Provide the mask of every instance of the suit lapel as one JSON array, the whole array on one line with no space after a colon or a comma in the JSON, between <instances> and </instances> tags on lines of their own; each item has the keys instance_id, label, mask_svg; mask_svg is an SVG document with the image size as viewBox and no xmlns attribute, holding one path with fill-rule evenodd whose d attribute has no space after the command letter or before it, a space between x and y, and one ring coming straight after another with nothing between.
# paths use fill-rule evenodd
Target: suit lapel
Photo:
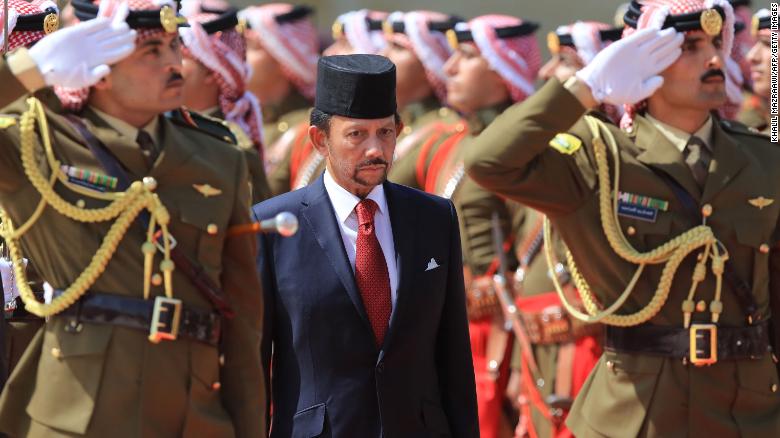
<instances>
[{"instance_id":1,"label":"suit lapel","mask_svg":"<svg viewBox=\"0 0 780 438\"><path fill-rule=\"evenodd\" d=\"M728 185L748 162L744 154L732 140L728 134L724 132L717 120L713 120L713 136L712 140L713 156L705 186L702 202L708 202L727 185Z\"/></svg>"},{"instance_id":2,"label":"suit lapel","mask_svg":"<svg viewBox=\"0 0 780 438\"><path fill-rule=\"evenodd\" d=\"M683 157L682 153L659 131L644 117L637 117L635 121L635 144L643 151L636 157L639 161L666 173L681 185L698 201L701 197L701 191Z\"/></svg>"},{"instance_id":3,"label":"suit lapel","mask_svg":"<svg viewBox=\"0 0 780 438\"><path fill-rule=\"evenodd\" d=\"M304 201L305 206L302 210L302 214L315 239L327 256L329 261L342 283L361 318L364 322L368 330L372 330L354 276L341 236L341 232L336 220L335 212L325 189L323 177L321 176L310 186L306 188L307 192Z\"/></svg>"},{"instance_id":4,"label":"suit lapel","mask_svg":"<svg viewBox=\"0 0 780 438\"><path fill-rule=\"evenodd\" d=\"M412 257L415 253L415 244L417 240L417 210L411 206L409 201L401 190L394 184L389 182L384 184L384 188L389 210L394 243L396 254L396 261L399 277L395 307L392 313L389 329L384 343L383 350L387 349L395 337L396 327L399 323L399 319L403 316L404 308L410 298L410 294L413 289L414 277L416 272Z\"/></svg>"}]
</instances>

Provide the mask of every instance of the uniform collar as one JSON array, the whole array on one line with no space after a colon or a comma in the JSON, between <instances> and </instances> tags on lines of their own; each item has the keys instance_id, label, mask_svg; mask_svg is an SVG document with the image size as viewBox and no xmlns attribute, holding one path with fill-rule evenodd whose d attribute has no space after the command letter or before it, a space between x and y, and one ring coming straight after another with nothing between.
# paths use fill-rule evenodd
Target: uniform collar
<instances>
[{"instance_id":1,"label":"uniform collar","mask_svg":"<svg viewBox=\"0 0 780 438\"><path fill-rule=\"evenodd\" d=\"M354 211L361 199L355 195L349 192L337 183L330 174L329 170L326 170L323 177L325 189L337 216L339 223L344 223ZM388 209L383 184L379 184L373 188L366 198L374 200L377 204L379 208L379 214L387 215Z\"/></svg>"},{"instance_id":2,"label":"uniform collar","mask_svg":"<svg viewBox=\"0 0 780 438\"><path fill-rule=\"evenodd\" d=\"M121 135L129 139L134 142L138 136L139 129L131 125L124 121L99 110L93 106L89 106L93 112L107 123L107 124ZM143 130L149 134L155 144L159 144L160 137L159 132L159 121L158 117L154 117L147 125L143 127Z\"/></svg>"},{"instance_id":3,"label":"uniform collar","mask_svg":"<svg viewBox=\"0 0 780 438\"><path fill-rule=\"evenodd\" d=\"M676 149L682 153L687 145L689 140L692 136L696 136L702 140L710 151L712 151L712 141L713 119L710 115L703 125L695 132L691 134L672 126L662 122L647 113L644 115L650 123L659 131L674 145Z\"/></svg>"},{"instance_id":4,"label":"uniform collar","mask_svg":"<svg viewBox=\"0 0 780 438\"><path fill-rule=\"evenodd\" d=\"M263 114L263 123L272 123L277 121L285 114L301 109L307 108L311 106L311 102L301 95L298 91L293 89L287 97L277 104L268 104L264 103L262 108Z\"/></svg>"},{"instance_id":5,"label":"uniform collar","mask_svg":"<svg viewBox=\"0 0 780 438\"><path fill-rule=\"evenodd\" d=\"M469 128L469 134L475 136L479 134L505 110L512 105L512 101L506 101L499 104L478 110L466 118Z\"/></svg>"}]
</instances>

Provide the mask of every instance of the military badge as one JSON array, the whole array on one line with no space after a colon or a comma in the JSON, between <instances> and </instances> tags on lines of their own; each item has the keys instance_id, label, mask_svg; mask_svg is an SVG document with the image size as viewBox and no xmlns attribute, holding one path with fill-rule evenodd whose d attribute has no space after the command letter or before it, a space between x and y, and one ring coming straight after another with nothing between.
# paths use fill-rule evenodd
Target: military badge
<instances>
[{"instance_id":1,"label":"military badge","mask_svg":"<svg viewBox=\"0 0 780 438\"><path fill-rule=\"evenodd\" d=\"M582 145L582 141L575 136L567 133L558 133L549 143L549 145L558 151L564 154L571 155L575 153Z\"/></svg>"},{"instance_id":2,"label":"military badge","mask_svg":"<svg viewBox=\"0 0 780 438\"><path fill-rule=\"evenodd\" d=\"M61 169L68 179L68 182L93 190L101 192L105 192L107 190L115 190L117 186L117 178L86 170L74 166L62 165Z\"/></svg>"},{"instance_id":3,"label":"military badge","mask_svg":"<svg viewBox=\"0 0 780 438\"><path fill-rule=\"evenodd\" d=\"M648 222L655 222L659 211L667 211L669 205L667 201L650 197L649 196L639 195L627 192L618 192L618 206L617 211L618 215Z\"/></svg>"},{"instance_id":4,"label":"military badge","mask_svg":"<svg viewBox=\"0 0 780 438\"><path fill-rule=\"evenodd\" d=\"M222 191L208 184L193 184L193 188L205 197L207 198L220 195Z\"/></svg>"},{"instance_id":5,"label":"military badge","mask_svg":"<svg viewBox=\"0 0 780 438\"><path fill-rule=\"evenodd\" d=\"M720 14L714 9L709 9L702 11L700 18L700 24L703 31L708 35L712 36L720 34L723 24L723 20Z\"/></svg>"},{"instance_id":6,"label":"military badge","mask_svg":"<svg viewBox=\"0 0 780 438\"><path fill-rule=\"evenodd\" d=\"M775 200L771 199L765 198L761 195L760 197L753 199L748 200L749 204L755 207L759 208L759 210L763 210L763 208L767 207L773 204Z\"/></svg>"}]
</instances>

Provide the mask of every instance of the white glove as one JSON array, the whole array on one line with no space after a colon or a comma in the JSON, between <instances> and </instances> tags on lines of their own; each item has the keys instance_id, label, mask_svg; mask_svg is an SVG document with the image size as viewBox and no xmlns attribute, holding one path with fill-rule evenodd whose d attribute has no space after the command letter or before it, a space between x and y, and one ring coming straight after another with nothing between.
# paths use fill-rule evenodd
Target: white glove
<instances>
[{"instance_id":1,"label":"white glove","mask_svg":"<svg viewBox=\"0 0 780 438\"><path fill-rule=\"evenodd\" d=\"M125 21L128 11L126 1L112 17L98 17L55 32L43 38L28 51L42 74L47 85L52 86L56 85L69 88L85 88L93 85L110 72L109 64L116 63L133 52L135 45L135 31L130 29Z\"/></svg>"},{"instance_id":2,"label":"white glove","mask_svg":"<svg viewBox=\"0 0 780 438\"><path fill-rule=\"evenodd\" d=\"M614 105L634 104L643 100L652 95L663 83L663 79L659 74L677 60L681 53L681 45L685 37L673 29L659 30L655 27L638 31L627 37L615 42L603 50L585 67L576 73L577 77L590 87L593 96L597 101Z\"/></svg>"}]
</instances>

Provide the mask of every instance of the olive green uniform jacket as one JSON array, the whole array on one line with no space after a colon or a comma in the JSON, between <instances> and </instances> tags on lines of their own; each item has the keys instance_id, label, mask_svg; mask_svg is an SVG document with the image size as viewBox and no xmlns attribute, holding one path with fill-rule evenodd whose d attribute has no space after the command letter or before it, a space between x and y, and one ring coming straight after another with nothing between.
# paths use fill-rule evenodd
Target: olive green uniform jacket
<instances>
[{"instance_id":1,"label":"olive green uniform jacket","mask_svg":"<svg viewBox=\"0 0 780 438\"><path fill-rule=\"evenodd\" d=\"M152 345L146 332L114 326L83 323L80 331L66 332L64 318L53 316L36 336L0 396L0 429L11 436L168 437L176 436L265 437L263 372L259 352L262 322L262 292L254 265L256 246L254 237L226 238L227 227L250 222L247 165L237 148L192 127L175 124L162 116L159 121L161 154L150 171L135 140L121 136L89 109L82 113L88 128L114 153L135 180L148 174L157 180L156 192L171 214L169 229L178 242L178 250L203 266L206 274L221 287L237 316L223 321L221 349L184 338ZM49 206L22 239L23 252L35 262L37 271L56 289L66 289L90 262L111 223L81 223L65 218ZM0 130L0 203L17 225L31 216L40 196L21 168L19 123ZM142 298L143 258L140 248L146 237L133 223L91 291ZM47 89L37 94L45 104L52 142L58 161L90 171L105 173L63 116L53 92ZM27 108L24 88L0 61L0 112L14 117ZM183 273L173 271L173 294L188 306L210 312L211 305ZM55 190L71 204L83 199L86 208L100 207L106 203L78 195L57 183ZM192 184L208 184L222 193L206 198ZM152 287L152 295L162 295L162 287ZM36 148L42 149L36 134Z\"/></svg>"},{"instance_id":2,"label":"olive green uniform jacket","mask_svg":"<svg viewBox=\"0 0 780 438\"><path fill-rule=\"evenodd\" d=\"M713 158L704 192L701 193L679 151L643 117L638 116L631 134L610 126L619 146L621 163L621 190L670 202L667 211L659 211L655 223L620 217L621 228L635 227L626 237L640 252L652 249L699 224L687 215L674 193L652 169L665 171L697 198L701 206L709 203L714 211L707 223L730 253L729 263L737 275L749 283L762 316L769 318L770 295L779 296L780 286L770 275L780 271L777 237L780 202L760 209L748 201L761 197L776 200L780 198L780 149L766 138L726 121L713 124ZM548 215L574 255L582 273L603 305L610 305L628 284L637 266L617 257L605 238L599 215L596 176L590 132L581 118L585 111L579 101L556 80L552 80L525 102L509 109L485 130L467 156L467 168L474 179L488 189L539 210ZM682 436L770 436L780 431L780 395L777 391L778 376L770 353L754 360L726 361L698 369L675 359L646 355L606 352L585 384L566 422L577 437ZM650 324L683 327L681 304L689 291L695 255L684 260L674 280L668 301ZM657 286L662 266L648 266L620 313L633 313L646 305ZM722 326L746 326L746 319L729 285L724 282ZM565 153L547 145L560 132L568 132L582 139L582 147ZM699 287L696 299L712 300L715 286L711 273ZM709 322L709 312L693 314L694 321Z\"/></svg>"},{"instance_id":3,"label":"olive green uniform jacket","mask_svg":"<svg viewBox=\"0 0 780 438\"><path fill-rule=\"evenodd\" d=\"M303 139L308 139L308 122L312 104L297 92L293 93L276 106L263 106L265 146L264 155L265 169L271 196L275 196L290 191L291 183L291 158L294 145Z\"/></svg>"},{"instance_id":4,"label":"olive green uniform jacket","mask_svg":"<svg viewBox=\"0 0 780 438\"><path fill-rule=\"evenodd\" d=\"M404 126L401 134L398 139L395 151L394 162L388 177L391 181L424 191L424 181L418 180L418 166L422 165L423 170L430 162L431 153L434 149L432 145L425 146L428 142L435 143L444 139L448 135L447 128L458 120L457 115L454 111L442 106L436 98L430 98L407 106L401 116ZM420 155L424 148L427 152L421 164Z\"/></svg>"}]
</instances>

